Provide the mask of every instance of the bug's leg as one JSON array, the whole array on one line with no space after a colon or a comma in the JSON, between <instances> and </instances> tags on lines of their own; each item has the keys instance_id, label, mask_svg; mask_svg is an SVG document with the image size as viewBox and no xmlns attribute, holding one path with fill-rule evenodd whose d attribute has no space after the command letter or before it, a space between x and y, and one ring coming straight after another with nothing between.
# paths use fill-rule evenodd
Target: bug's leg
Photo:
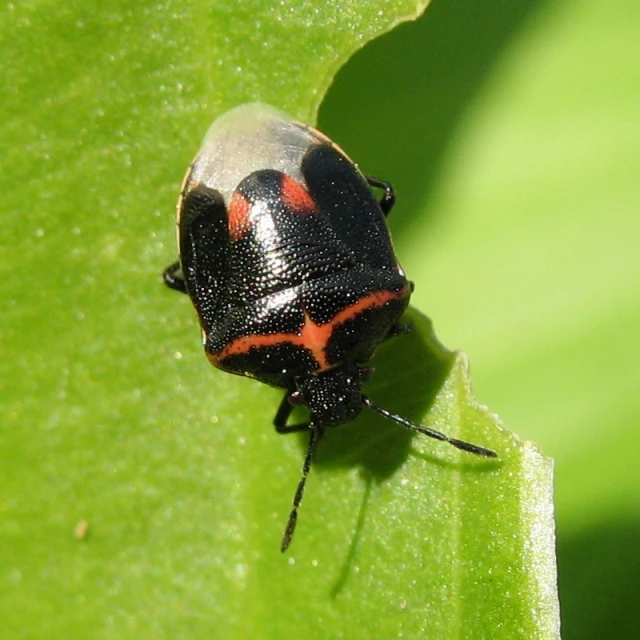
<instances>
[{"instance_id":1,"label":"bug's leg","mask_svg":"<svg viewBox=\"0 0 640 640\"><path fill-rule=\"evenodd\" d=\"M165 269L162 274L164 283L170 288L186 294L187 292L186 286L180 262L176 261Z\"/></svg>"},{"instance_id":2,"label":"bug's leg","mask_svg":"<svg viewBox=\"0 0 640 640\"><path fill-rule=\"evenodd\" d=\"M411 326L399 323L394 323L391 327L386 336L385 340L399 336L408 334L412 332L412 328Z\"/></svg>"},{"instance_id":3,"label":"bug's leg","mask_svg":"<svg viewBox=\"0 0 640 640\"><path fill-rule=\"evenodd\" d=\"M379 188L384 190L384 195L379 202L382 211L385 216L389 214L395 203L396 198L394 190L391 184L387 182L371 176L365 176L368 183L371 187Z\"/></svg>"},{"instance_id":4,"label":"bug's leg","mask_svg":"<svg viewBox=\"0 0 640 640\"><path fill-rule=\"evenodd\" d=\"M410 333L411 333L413 329L410 325L406 325L399 322L397 322L392 325L385 338L385 340ZM411 292L413 293L415 286L413 282L409 281L408 283L410 286Z\"/></svg>"},{"instance_id":5,"label":"bug's leg","mask_svg":"<svg viewBox=\"0 0 640 640\"><path fill-rule=\"evenodd\" d=\"M281 402L274 419L274 423L277 433L284 434L309 430L310 425L309 421L292 425L286 425L287 421L293 409L289 399L290 392L286 392Z\"/></svg>"}]
</instances>

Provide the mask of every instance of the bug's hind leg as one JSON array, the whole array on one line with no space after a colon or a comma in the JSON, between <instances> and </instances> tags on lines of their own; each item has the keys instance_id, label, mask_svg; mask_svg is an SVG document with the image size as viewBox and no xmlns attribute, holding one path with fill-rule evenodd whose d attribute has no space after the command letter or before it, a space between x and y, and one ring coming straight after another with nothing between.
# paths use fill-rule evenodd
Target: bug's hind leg
<instances>
[{"instance_id":1,"label":"bug's hind leg","mask_svg":"<svg viewBox=\"0 0 640 640\"><path fill-rule=\"evenodd\" d=\"M366 180L370 186L382 189L384 190L384 195L379 201L379 205L384 215L387 216L392 209L396 201L395 192L391 184L387 182L371 176L366 176Z\"/></svg>"}]
</instances>

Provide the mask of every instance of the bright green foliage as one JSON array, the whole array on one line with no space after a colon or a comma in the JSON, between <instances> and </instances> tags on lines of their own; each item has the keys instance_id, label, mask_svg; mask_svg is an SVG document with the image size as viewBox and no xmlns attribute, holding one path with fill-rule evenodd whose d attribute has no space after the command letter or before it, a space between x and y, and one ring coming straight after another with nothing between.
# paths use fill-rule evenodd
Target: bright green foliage
<instances>
[{"instance_id":1,"label":"bright green foliage","mask_svg":"<svg viewBox=\"0 0 640 640\"><path fill-rule=\"evenodd\" d=\"M365 414L352 425L328 433L321 446L290 553L283 557L277 549L303 458L304 438L275 436L270 423L281 394L262 385L213 371L200 352L197 324L187 299L163 288L158 273L175 258L173 209L181 178L211 119L228 107L254 98L270 102L309 122L336 71L359 47L417 11L410 2L272 3L53 2L7 5L0 22L5 80L0 133L3 228L0 258L0 386L2 415L0 441L0 638L19 638L243 638L558 638L551 496L551 465L532 445L520 443L471 398L465 356L448 353L434 341L428 321L414 310L407 316L415 331L383 346L376 361L377 374L366 390L380 404L424 424L498 450L499 461L481 460ZM392 41L402 66L390 71L376 64L364 78L370 102L354 99L339 83L323 114L331 130L355 122L338 140L372 173L394 159L415 160L423 128L402 130L403 119L425 105L423 125L441 123L422 86L409 82L406 104L392 101L388 78L410 76L412 49ZM429 299L437 289L455 294L473 264L461 251L446 270L431 267L430 257L412 241L407 219L418 227L425 184L392 170L381 175L398 182L405 199L398 209L397 249L417 285L416 306L431 314ZM399 154L390 146L366 149L386 131L400 131L407 139ZM366 122L381 104L396 110L377 124ZM416 68L436 69L447 60L417 58ZM457 296L462 316L470 302ZM452 29L451 13L441 29Z\"/></svg>"},{"instance_id":2,"label":"bright green foliage","mask_svg":"<svg viewBox=\"0 0 640 640\"><path fill-rule=\"evenodd\" d=\"M413 304L433 317L439 338L448 346L463 347L470 357L476 394L522 436L536 441L554 460L560 596L563 640L636 640L640 626L640 472L640 365L640 214L640 64L640 3L631 0L603 3L596 0L514 1L436 0L421 20L400 26L356 54L340 73L320 111L320 124L372 173L392 179L400 196L390 223L403 265L417 284ZM386 96L367 102L366 110L350 111L349 102L364 103L373 75Z\"/></svg>"}]
</instances>

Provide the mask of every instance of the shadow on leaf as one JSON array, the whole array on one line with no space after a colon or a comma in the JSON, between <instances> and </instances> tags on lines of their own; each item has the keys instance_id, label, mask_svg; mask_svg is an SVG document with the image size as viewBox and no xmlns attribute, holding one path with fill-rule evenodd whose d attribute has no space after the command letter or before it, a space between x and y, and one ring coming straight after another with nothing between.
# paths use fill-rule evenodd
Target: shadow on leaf
<instances>
[{"instance_id":1,"label":"shadow on leaf","mask_svg":"<svg viewBox=\"0 0 640 640\"><path fill-rule=\"evenodd\" d=\"M603 638L615 638L619 640L631 640L637 638L640 625L640 611L637 605L640 589L640 553L637 548L640 537L640 519L635 515L624 521L605 521L571 535L564 535L560 527L558 550L559 587L562 606L562 618L563 636L564 640L597 640Z\"/></svg>"},{"instance_id":2,"label":"shadow on leaf","mask_svg":"<svg viewBox=\"0 0 640 640\"><path fill-rule=\"evenodd\" d=\"M409 233L415 216L411 212L426 210L425 206L443 169L443 160L466 113L478 98L511 41L547 2L543 0L486 0L481 3L471 0L448 2L435 0L420 19L402 24L358 51L338 73L320 109L319 128L342 146L365 171L393 183L398 195L398 212L393 212L389 219L397 241L402 242L405 233Z\"/></svg>"}]
</instances>

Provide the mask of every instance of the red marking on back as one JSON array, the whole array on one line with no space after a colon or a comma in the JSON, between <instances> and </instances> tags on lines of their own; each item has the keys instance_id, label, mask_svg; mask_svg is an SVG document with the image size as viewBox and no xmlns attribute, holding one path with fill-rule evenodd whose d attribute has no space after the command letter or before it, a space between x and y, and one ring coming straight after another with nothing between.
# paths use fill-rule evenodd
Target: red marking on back
<instances>
[{"instance_id":1,"label":"red marking on back","mask_svg":"<svg viewBox=\"0 0 640 640\"><path fill-rule=\"evenodd\" d=\"M316 205L313 199L303 185L296 181L296 180L285 174L282 178L281 185L281 199L287 208L297 213L311 213L315 209Z\"/></svg>"},{"instance_id":2,"label":"red marking on back","mask_svg":"<svg viewBox=\"0 0 640 640\"><path fill-rule=\"evenodd\" d=\"M400 291L381 291L368 294L334 316L329 322L322 324L316 324L304 310L304 323L297 333L256 334L240 337L229 344L217 353L207 353L207 357L214 366L223 368L222 363L225 358L234 355L248 354L252 348L272 347L282 343L289 343L310 351L319 368L315 373L329 370L340 363L330 364L327 359L326 348L336 327L368 309L383 306L388 302L409 297L412 292L408 283Z\"/></svg>"},{"instance_id":3,"label":"red marking on back","mask_svg":"<svg viewBox=\"0 0 640 640\"><path fill-rule=\"evenodd\" d=\"M232 196L228 212L228 225L230 237L232 241L240 240L247 232L251 226L249 218L251 207L250 202L239 192L235 191Z\"/></svg>"}]
</instances>

